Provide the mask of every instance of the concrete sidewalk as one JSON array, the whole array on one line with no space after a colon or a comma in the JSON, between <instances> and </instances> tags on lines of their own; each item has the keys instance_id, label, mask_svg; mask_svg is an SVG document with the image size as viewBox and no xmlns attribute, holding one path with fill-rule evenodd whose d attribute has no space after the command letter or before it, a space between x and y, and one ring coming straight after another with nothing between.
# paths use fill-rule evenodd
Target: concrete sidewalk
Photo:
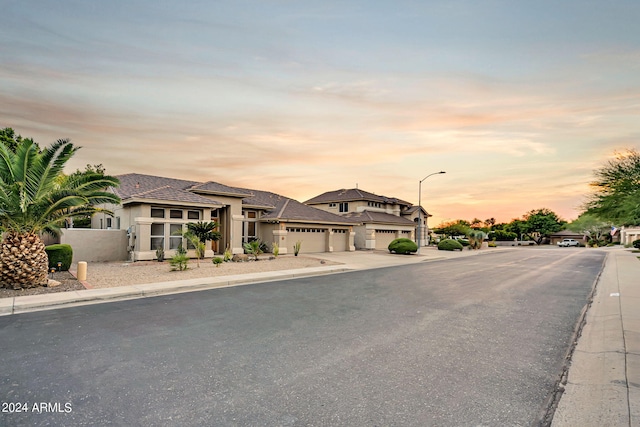
<instances>
[{"instance_id":1,"label":"concrete sidewalk","mask_svg":"<svg viewBox=\"0 0 640 427\"><path fill-rule=\"evenodd\" d=\"M637 258L638 254L622 248L610 249L597 286L593 301L586 315L586 321L574 352L566 381L565 390L561 397L551 425L555 427L596 426L640 426L640 262Z\"/></svg>"}]
</instances>

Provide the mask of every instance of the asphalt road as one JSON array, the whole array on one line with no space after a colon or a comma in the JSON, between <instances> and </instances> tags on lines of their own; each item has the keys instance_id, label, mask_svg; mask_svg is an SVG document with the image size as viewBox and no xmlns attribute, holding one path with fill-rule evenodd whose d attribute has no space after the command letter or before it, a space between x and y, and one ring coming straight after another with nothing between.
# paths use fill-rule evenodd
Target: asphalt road
<instances>
[{"instance_id":1,"label":"asphalt road","mask_svg":"<svg viewBox=\"0 0 640 427\"><path fill-rule=\"evenodd\" d=\"M604 252L579 248L524 249L406 266L152 298L0 317L0 378L0 426L50 425L311 426L529 426L537 423L557 379L578 318L603 263Z\"/></svg>"}]
</instances>

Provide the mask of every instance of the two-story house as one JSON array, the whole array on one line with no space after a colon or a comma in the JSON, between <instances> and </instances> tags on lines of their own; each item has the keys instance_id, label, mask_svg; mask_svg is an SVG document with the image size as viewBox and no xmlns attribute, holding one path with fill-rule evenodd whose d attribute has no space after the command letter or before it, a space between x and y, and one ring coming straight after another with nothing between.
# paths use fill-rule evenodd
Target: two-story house
<instances>
[{"instance_id":1,"label":"two-story house","mask_svg":"<svg viewBox=\"0 0 640 427\"><path fill-rule=\"evenodd\" d=\"M426 227L426 220L428 213L422 209L421 215L419 208L410 203L397 198L377 195L360 189L353 189L344 189L326 192L304 202L305 204L343 217L361 223L354 227L355 233L355 245L357 249L385 249L392 240L403 237L416 240L419 216L422 220L423 242L428 234Z\"/></svg>"}]
</instances>

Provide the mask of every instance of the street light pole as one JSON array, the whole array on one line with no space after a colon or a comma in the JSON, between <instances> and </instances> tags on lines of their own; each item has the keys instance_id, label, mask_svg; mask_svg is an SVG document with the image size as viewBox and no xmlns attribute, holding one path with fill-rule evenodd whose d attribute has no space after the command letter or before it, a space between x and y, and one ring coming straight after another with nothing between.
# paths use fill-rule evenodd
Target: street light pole
<instances>
[{"instance_id":1,"label":"street light pole","mask_svg":"<svg viewBox=\"0 0 640 427\"><path fill-rule=\"evenodd\" d=\"M440 171L427 175L426 177L419 181L419 201L418 208L419 212L418 217L418 234L417 239L418 253L420 253L421 246L422 224L422 217L421 194L421 188L422 182L431 176L439 174L443 174L447 172L444 171Z\"/></svg>"}]
</instances>

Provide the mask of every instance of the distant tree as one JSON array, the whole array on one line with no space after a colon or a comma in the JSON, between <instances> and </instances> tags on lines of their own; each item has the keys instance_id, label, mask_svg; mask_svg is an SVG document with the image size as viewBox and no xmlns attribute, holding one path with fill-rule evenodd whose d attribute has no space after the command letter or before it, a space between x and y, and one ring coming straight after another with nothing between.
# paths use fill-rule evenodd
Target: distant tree
<instances>
[{"instance_id":1,"label":"distant tree","mask_svg":"<svg viewBox=\"0 0 640 427\"><path fill-rule=\"evenodd\" d=\"M565 227L566 222L559 218L556 213L546 208L532 210L523 216L524 222L524 232L530 239L535 241L539 246L545 237L549 237L553 233L561 230Z\"/></svg>"},{"instance_id":2,"label":"distant tree","mask_svg":"<svg viewBox=\"0 0 640 427\"><path fill-rule=\"evenodd\" d=\"M34 145L39 152L41 147L30 138L22 138L21 135L15 133L15 131L11 128L8 127L0 130L0 141L4 144L6 148L15 153L18 147L23 140L26 140Z\"/></svg>"},{"instance_id":3,"label":"distant tree","mask_svg":"<svg viewBox=\"0 0 640 427\"><path fill-rule=\"evenodd\" d=\"M623 153L617 153L615 158L606 162L602 167L594 171L595 180L590 184L593 192L585 206L588 213L616 225L640 225L640 153L634 149L629 149Z\"/></svg>"},{"instance_id":4,"label":"distant tree","mask_svg":"<svg viewBox=\"0 0 640 427\"><path fill-rule=\"evenodd\" d=\"M471 228L477 229L480 228L483 223L483 221L478 218L474 218L470 223Z\"/></svg>"},{"instance_id":5,"label":"distant tree","mask_svg":"<svg viewBox=\"0 0 640 427\"><path fill-rule=\"evenodd\" d=\"M489 230L491 230L496 223L496 219L492 217L484 220L484 226Z\"/></svg>"},{"instance_id":6,"label":"distant tree","mask_svg":"<svg viewBox=\"0 0 640 427\"><path fill-rule=\"evenodd\" d=\"M442 234L448 236L452 236L467 235L471 228L469 222L465 220L458 220L454 221L441 223L441 224L432 231L437 234Z\"/></svg>"},{"instance_id":7,"label":"distant tree","mask_svg":"<svg viewBox=\"0 0 640 427\"><path fill-rule=\"evenodd\" d=\"M505 232L514 233L518 239L522 239L527 233L527 225L525 220L519 219L513 219L510 223L506 224L503 229Z\"/></svg>"},{"instance_id":8,"label":"distant tree","mask_svg":"<svg viewBox=\"0 0 640 427\"><path fill-rule=\"evenodd\" d=\"M568 229L577 233L588 235L589 237L597 242L604 240L604 238L608 237L611 229L611 224L605 221L603 221L594 215L586 213L582 213L576 220L567 225Z\"/></svg>"}]
</instances>

